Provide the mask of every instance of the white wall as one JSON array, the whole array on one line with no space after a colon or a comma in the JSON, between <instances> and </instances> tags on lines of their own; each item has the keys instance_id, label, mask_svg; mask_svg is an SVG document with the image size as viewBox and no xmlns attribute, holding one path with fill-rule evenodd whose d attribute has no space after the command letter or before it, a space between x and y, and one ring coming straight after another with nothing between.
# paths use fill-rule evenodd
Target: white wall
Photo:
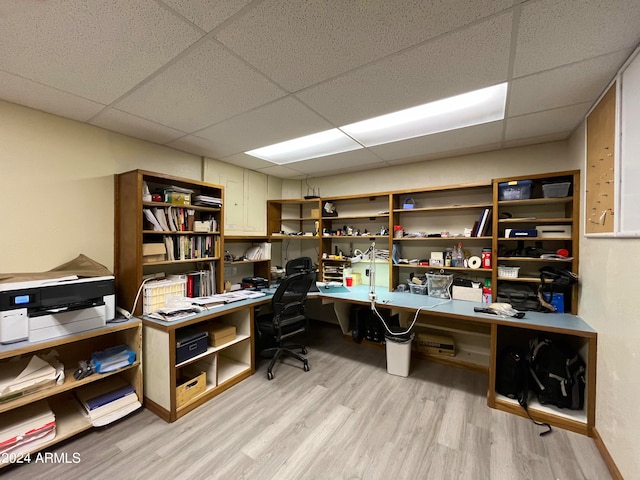
<instances>
[{"instance_id":1,"label":"white wall","mask_svg":"<svg viewBox=\"0 0 640 480\"><path fill-rule=\"evenodd\" d=\"M630 238L587 238L582 234L580 244L580 282L579 315L598 332L597 398L596 405L596 428L624 478L640 478L640 457L638 453L640 442L640 411L637 403L640 396L640 376L636 368L640 365L640 324L638 320L636 290L640 268L640 239ZM584 171L585 153L585 130L583 125L572 137L568 145L570 156L581 162ZM584 209L581 218L581 233L584 225Z\"/></svg>"},{"instance_id":2,"label":"white wall","mask_svg":"<svg viewBox=\"0 0 640 480\"><path fill-rule=\"evenodd\" d=\"M2 193L0 239L0 272L39 272L48 270L72 259L82 253L113 270L114 246L114 174L138 168L200 180L202 158L84 124L9 103L0 101L0 189Z\"/></svg>"}]
</instances>

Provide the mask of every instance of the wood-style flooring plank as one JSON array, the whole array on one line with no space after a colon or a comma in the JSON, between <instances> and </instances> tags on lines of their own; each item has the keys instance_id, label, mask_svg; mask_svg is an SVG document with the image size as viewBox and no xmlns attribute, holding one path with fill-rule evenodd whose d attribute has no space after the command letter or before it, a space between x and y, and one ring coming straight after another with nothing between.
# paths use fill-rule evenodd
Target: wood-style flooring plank
<instances>
[{"instance_id":1,"label":"wood-style flooring plank","mask_svg":"<svg viewBox=\"0 0 640 480\"><path fill-rule=\"evenodd\" d=\"M556 428L552 434L540 438L541 429L527 419L486 407L487 376L431 362L413 360L409 378L387 375L385 349L356 343L343 336L337 326L315 323L307 341L311 371L304 372L300 363L290 358L276 364L274 381L266 380L266 360L259 359L256 374L169 425L145 409L106 428L94 429L56 446L51 452L70 455L80 453L80 463L28 464L0 470L3 479L127 480L132 479L239 480L354 479L507 480L522 479L605 480L611 478L591 438Z\"/></svg>"}]
</instances>

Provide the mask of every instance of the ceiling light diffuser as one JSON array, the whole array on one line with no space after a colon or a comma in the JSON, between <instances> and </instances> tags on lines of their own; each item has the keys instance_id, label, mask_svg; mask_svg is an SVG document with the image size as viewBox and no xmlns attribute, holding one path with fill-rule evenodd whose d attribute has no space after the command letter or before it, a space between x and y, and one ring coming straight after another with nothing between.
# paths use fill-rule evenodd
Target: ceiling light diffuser
<instances>
[{"instance_id":1,"label":"ceiling light diffuser","mask_svg":"<svg viewBox=\"0 0 640 480\"><path fill-rule=\"evenodd\" d=\"M383 144L500 120L504 119L507 89L507 82L497 85L451 97L351 124L339 128L351 137L366 147Z\"/></svg>"},{"instance_id":2,"label":"ceiling light diffuser","mask_svg":"<svg viewBox=\"0 0 640 480\"><path fill-rule=\"evenodd\" d=\"M245 152L246 154L266 160L280 165L359 149L363 147L338 129L333 129L325 131L275 144Z\"/></svg>"}]
</instances>

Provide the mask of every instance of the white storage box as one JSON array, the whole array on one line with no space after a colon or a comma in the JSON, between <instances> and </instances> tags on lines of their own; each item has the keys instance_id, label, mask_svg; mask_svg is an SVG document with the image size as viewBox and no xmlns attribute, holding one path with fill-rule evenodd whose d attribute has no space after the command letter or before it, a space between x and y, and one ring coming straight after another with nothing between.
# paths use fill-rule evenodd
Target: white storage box
<instances>
[{"instance_id":1,"label":"white storage box","mask_svg":"<svg viewBox=\"0 0 640 480\"><path fill-rule=\"evenodd\" d=\"M520 267L518 266L498 266L498 277L501 278L517 278L519 274L519 271Z\"/></svg>"},{"instance_id":2,"label":"white storage box","mask_svg":"<svg viewBox=\"0 0 640 480\"><path fill-rule=\"evenodd\" d=\"M572 225L542 225L540 226L536 226L536 230L538 231L538 237L541 238L571 238L572 234Z\"/></svg>"},{"instance_id":3,"label":"white storage box","mask_svg":"<svg viewBox=\"0 0 640 480\"><path fill-rule=\"evenodd\" d=\"M482 288L476 288L454 285L452 288L452 298L456 300L461 300L477 302L482 302Z\"/></svg>"}]
</instances>

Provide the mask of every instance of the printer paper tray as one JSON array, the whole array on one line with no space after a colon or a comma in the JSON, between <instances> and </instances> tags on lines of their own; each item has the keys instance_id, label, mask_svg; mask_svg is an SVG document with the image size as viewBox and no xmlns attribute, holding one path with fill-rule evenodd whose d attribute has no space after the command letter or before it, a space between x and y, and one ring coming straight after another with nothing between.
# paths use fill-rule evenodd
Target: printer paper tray
<instances>
[{"instance_id":1,"label":"printer paper tray","mask_svg":"<svg viewBox=\"0 0 640 480\"><path fill-rule=\"evenodd\" d=\"M106 309L105 305L98 306L84 309L58 313L29 318L29 341L34 342L46 340L81 332L92 329L102 327L106 325Z\"/></svg>"}]
</instances>

